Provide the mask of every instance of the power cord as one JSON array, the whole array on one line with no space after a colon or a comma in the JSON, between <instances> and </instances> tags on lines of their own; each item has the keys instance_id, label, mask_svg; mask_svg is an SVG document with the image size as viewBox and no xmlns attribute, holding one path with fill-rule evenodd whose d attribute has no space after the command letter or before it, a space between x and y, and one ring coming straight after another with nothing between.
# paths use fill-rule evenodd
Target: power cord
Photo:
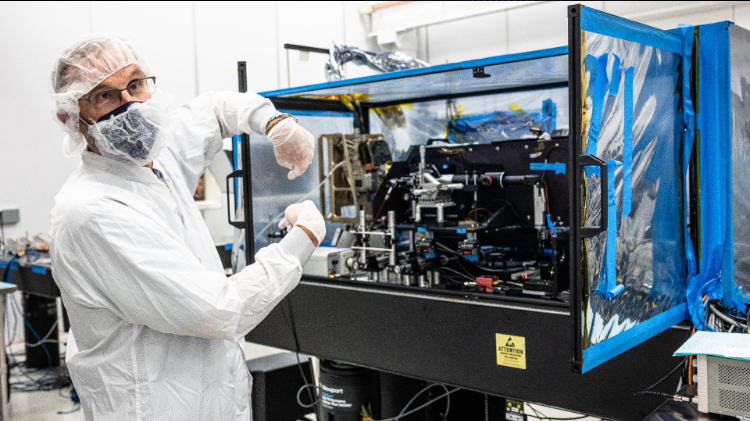
<instances>
[{"instance_id":1,"label":"power cord","mask_svg":"<svg viewBox=\"0 0 750 421\"><path fill-rule=\"evenodd\" d=\"M286 303L289 310L289 320L291 327L294 341L295 341L296 350L295 354L298 366L305 385L298 392L298 403L305 408L314 407L316 421L319 419L319 411L317 405L321 398L315 399L313 398L313 394L308 386L313 383L309 382L302 366L299 354L301 347L300 347L295 325L291 303L287 298ZM307 389L311 404L308 406L302 405L299 396L303 388ZM287 319L286 313L282 304L280 307L283 317ZM318 397L317 392L314 396Z\"/></svg>"},{"instance_id":2,"label":"power cord","mask_svg":"<svg viewBox=\"0 0 750 421\"><path fill-rule=\"evenodd\" d=\"M450 408L450 395L461 389L459 387L449 391L445 385L441 384L431 384L421 390L407 403L398 416L382 420L373 420L376 421L397 421L422 409L444 398L447 398L446 410L442 417L447 418ZM441 387L447 392L443 394L416 408L408 412L405 412L412 403L423 393L435 386Z\"/></svg>"}]
</instances>

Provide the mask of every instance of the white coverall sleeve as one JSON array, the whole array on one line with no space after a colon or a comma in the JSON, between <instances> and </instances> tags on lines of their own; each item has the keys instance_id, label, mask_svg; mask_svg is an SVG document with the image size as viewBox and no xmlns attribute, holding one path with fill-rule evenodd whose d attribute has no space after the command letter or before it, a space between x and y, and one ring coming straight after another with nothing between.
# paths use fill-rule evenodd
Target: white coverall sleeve
<instances>
[{"instance_id":1,"label":"white coverall sleeve","mask_svg":"<svg viewBox=\"0 0 750 421\"><path fill-rule=\"evenodd\" d=\"M271 101L255 93L221 92L209 92L200 95L177 109L174 114L178 122L178 130L173 147L180 160L183 174L190 190L195 191L199 178L223 146L223 139L241 133L265 135L266 124L277 112Z\"/></svg>"},{"instance_id":2,"label":"white coverall sleeve","mask_svg":"<svg viewBox=\"0 0 750 421\"><path fill-rule=\"evenodd\" d=\"M301 265L305 263L315 248L302 229L294 229L279 243L268 246L256 253L256 262L231 277L206 269L186 246L176 239L151 219L114 200L87 205L85 218L75 218L83 222L69 227L68 235L75 235L80 254L78 259L68 263L81 266L77 271L82 277L80 286L100 297L94 305L104 306L129 323L143 325L164 333L228 340L238 340L260 323L269 313L298 283L302 272Z\"/></svg>"}]
</instances>

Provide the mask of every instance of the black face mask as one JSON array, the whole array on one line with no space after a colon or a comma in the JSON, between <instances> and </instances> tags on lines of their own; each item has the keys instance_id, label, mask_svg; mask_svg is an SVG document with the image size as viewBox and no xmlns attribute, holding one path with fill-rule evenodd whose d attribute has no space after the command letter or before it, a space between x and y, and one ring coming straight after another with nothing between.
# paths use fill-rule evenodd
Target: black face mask
<instances>
[{"instance_id":1,"label":"black face mask","mask_svg":"<svg viewBox=\"0 0 750 421\"><path fill-rule=\"evenodd\" d=\"M142 160L147 159L154 145L158 132L158 127L146 117L137 109L128 110L133 105L141 102L132 101L122 105L98 119L92 134L96 140L100 150L112 153L116 155L125 155L135 160ZM104 122L106 124L97 124Z\"/></svg>"},{"instance_id":2,"label":"black face mask","mask_svg":"<svg viewBox=\"0 0 750 421\"><path fill-rule=\"evenodd\" d=\"M140 101L130 101L105 114L96 121L99 122L105 121L114 116L117 116L123 113L134 104L143 103Z\"/></svg>"}]
</instances>

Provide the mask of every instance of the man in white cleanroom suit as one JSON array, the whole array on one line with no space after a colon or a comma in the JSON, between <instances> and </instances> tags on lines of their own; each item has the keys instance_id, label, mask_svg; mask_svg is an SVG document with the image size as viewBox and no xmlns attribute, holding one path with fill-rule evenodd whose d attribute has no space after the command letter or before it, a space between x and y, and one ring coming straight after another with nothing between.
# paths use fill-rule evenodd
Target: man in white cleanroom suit
<instances>
[{"instance_id":1,"label":"man in white cleanroom suit","mask_svg":"<svg viewBox=\"0 0 750 421\"><path fill-rule=\"evenodd\" d=\"M66 362L81 401L84 420L134 420L205 421L250 420L249 379L241 348L244 338L299 282L302 266L325 235L323 216L310 201L288 207L284 225L292 227L283 241L258 251L255 264L227 278L212 240L192 197L200 176L222 146L222 139L241 132L268 134L278 163L290 169L290 180L303 173L314 157L314 138L289 115L279 114L268 100L253 93L206 93L170 112L167 95L156 89L156 80L141 53L126 41L113 36L92 35L63 51L52 72L52 87L56 119L64 126L66 154L82 154L82 163L69 178L58 195L51 216L51 252L54 275L70 318L71 325Z\"/></svg>"}]
</instances>

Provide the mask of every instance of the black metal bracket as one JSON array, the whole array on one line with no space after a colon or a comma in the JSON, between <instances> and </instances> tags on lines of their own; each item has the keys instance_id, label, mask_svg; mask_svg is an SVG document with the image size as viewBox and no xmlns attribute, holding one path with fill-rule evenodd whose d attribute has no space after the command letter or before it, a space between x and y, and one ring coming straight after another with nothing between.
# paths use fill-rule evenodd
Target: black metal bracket
<instances>
[{"instance_id":1,"label":"black metal bracket","mask_svg":"<svg viewBox=\"0 0 750 421\"><path fill-rule=\"evenodd\" d=\"M227 194L227 201L228 223L236 228L242 229L246 228L244 220L242 221L234 220L232 216L233 213L236 213L236 209L232 206L230 196L231 195ZM227 175L226 180L226 188L227 193L229 192L230 180L243 177L243 169L238 169ZM236 195L239 193L236 190L234 193Z\"/></svg>"},{"instance_id":2,"label":"black metal bracket","mask_svg":"<svg viewBox=\"0 0 750 421\"><path fill-rule=\"evenodd\" d=\"M568 6L568 60L569 124L569 161L572 167L568 174L569 198L569 218L570 224L569 249L571 260L569 265L571 326L572 340L570 367L573 373L582 373L583 363L583 343L584 339L583 328L583 302L585 282L582 275L581 250L582 240L580 230L582 210L581 201L582 175L580 170L582 106L581 93L581 59L580 12L581 4Z\"/></svg>"},{"instance_id":3,"label":"black metal bracket","mask_svg":"<svg viewBox=\"0 0 750 421\"><path fill-rule=\"evenodd\" d=\"M246 261L247 265L254 263L255 248L254 247L254 225L252 191L252 174L250 150L250 139L248 134L241 134L241 148L243 199L245 218L245 245ZM247 70L245 61L238 61L238 78L239 92L243 93L247 92Z\"/></svg>"},{"instance_id":4,"label":"black metal bracket","mask_svg":"<svg viewBox=\"0 0 750 421\"><path fill-rule=\"evenodd\" d=\"M593 155L581 155L579 159L579 168L582 168L586 166L595 166L599 167L601 176L600 179L600 186L601 196L600 205L601 209L600 216L600 221L598 226L581 226L579 232L581 238L591 238L607 230L608 222L608 195L609 193L607 163Z\"/></svg>"},{"instance_id":5,"label":"black metal bracket","mask_svg":"<svg viewBox=\"0 0 750 421\"><path fill-rule=\"evenodd\" d=\"M492 76L486 73L485 74L484 66L478 66L473 68L473 77L476 78L488 78Z\"/></svg>"},{"instance_id":6,"label":"black metal bracket","mask_svg":"<svg viewBox=\"0 0 750 421\"><path fill-rule=\"evenodd\" d=\"M328 55L331 52L327 49L319 48L315 47L293 44L284 44L284 49L291 50L297 50L299 51L315 53Z\"/></svg>"}]
</instances>

